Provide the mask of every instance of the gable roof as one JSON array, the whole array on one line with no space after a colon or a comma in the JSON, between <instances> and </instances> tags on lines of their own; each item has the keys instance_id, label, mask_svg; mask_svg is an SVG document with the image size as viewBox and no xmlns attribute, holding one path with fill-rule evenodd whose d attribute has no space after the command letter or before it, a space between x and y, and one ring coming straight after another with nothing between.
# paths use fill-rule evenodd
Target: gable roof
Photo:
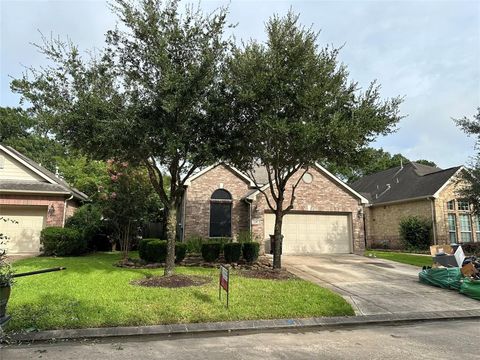
<instances>
[{"instance_id":1,"label":"gable roof","mask_svg":"<svg viewBox=\"0 0 480 360\"><path fill-rule=\"evenodd\" d=\"M369 200L372 205L431 197L437 197L439 191L463 168L459 166L443 170L439 168L412 162L403 166L399 166L375 173L361 178L350 185L358 192L364 194Z\"/></svg>"},{"instance_id":2,"label":"gable roof","mask_svg":"<svg viewBox=\"0 0 480 360\"><path fill-rule=\"evenodd\" d=\"M315 168L324 174L324 175L339 186L359 199L361 203L366 204L369 202L367 198L348 185L331 173L318 163L315 163ZM253 189L247 193L243 198L251 200L261 191L258 189ZM269 187L268 180L266 184L259 189L264 190ZM266 175L266 170L265 173Z\"/></svg>"},{"instance_id":3,"label":"gable roof","mask_svg":"<svg viewBox=\"0 0 480 360\"><path fill-rule=\"evenodd\" d=\"M27 192L48 193L71 194L77 199L83 201L88 200L88 196L79 190L72 187L65 181L34 161L17 151L11 147L0 144L0 149L45 180L45 182L39 182L20 180L6 180L0 181L0 191L11 192Z\"/></svg>"},{"instance_id":4,"label":"gable roof","mask_svg":"<svg viewBox=\"0 0 480 360\"><path fill-rule=\"evenodd\" d=\"M216 167L220 165L222 165L228 168L234 172L237 176L241 178L249 184L249 186L255 186L254 182L246 175L242 172L234 167L223 162L219 162L219 163L214 164L204 168L191 176L186 180L184 185L186 186L190 186L192 181L206 173Z\"/></svg>"}]
</instances>

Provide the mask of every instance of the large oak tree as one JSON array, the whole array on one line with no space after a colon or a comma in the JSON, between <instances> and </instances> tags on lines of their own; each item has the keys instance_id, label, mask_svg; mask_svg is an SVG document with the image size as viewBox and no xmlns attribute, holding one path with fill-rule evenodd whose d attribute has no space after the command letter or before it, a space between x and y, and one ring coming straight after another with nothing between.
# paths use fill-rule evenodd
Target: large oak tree
<instances>
[{"instance_id":1,"label":"large oak tree","mask_svg":"<svg viewBox=\"0 0 480 360\"><path fill-rule=\"evenodd\" d=\"M165 275L174 274L174 248L177 235L177 210L180 206L185 182L197 169L214 161L221 142L222 118L212 115L212 109L219 100L218 91L222 63L231 42L223 36L226 25L226 9L220 9L208 15L191 6L180 12L178 1L144 0L140 1L118 0L111 6L120 21L118 27L107 32L104 49L93 51L90 57L85 59L73 43L48 38L39 48L51 61L50 67L30 70L26 76L12 83L13 90L18 91L31 105L31 111L46 124L59 139L95 158L102 159L114 158L142 165L148 170L150 180L167 210L167 253ZM171 179L169 188L165 190L166 174Z\"/></svg>"},{"instance_id":2,"label":"large oak tree","mask_svg":"<svg viewBox=\"0 0 480 360\"><path fill-rule=\"evenodd\" d=\"M299 24L298 16L290 12L285 17L273 16L266 25L267 41L263 43L252 41L234 50L225 75L225 93L230 99L225 113L229 113L232 120L229 128L232 133L232 140L228 159L251 176L263 194L270 209L275 215L275 227L274 268L281 268L282 218L295 207L295 191L304 172L317 161L329 161L338 164L347 164L378 135L390 133L400 118L398 109L401 99L397 98L384 101L380 99L379 86L373 83L364 91L359 91L358 84L349 80L347 67L338 61L339 50L330 47L320 48L318 44L318 34L310 28L306 28ZM269 181L268 185L262 187L256 181L255 166L266 167Z\"/></svg>"}]
</instances>

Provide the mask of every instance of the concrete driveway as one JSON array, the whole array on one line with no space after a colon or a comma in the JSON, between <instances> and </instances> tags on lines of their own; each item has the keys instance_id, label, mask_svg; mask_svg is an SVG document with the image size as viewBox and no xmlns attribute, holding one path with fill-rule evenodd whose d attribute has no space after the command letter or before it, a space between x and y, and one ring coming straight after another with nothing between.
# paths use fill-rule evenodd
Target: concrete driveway
<instances>
[{"instance_id":1,"label":"concrete driveway","mask_svg":"<svg viewBox=\"0 0 480 360\"><path fill-rule=\"evenodd\" d=\"M302 278L332 290L343 296L354 308L358 315L368 315L379 314L463 310L480 309L480 302L469 298L452 290L442 289L422 284L418 280L418 273L421 268L385 260L348 254L350 255L293 256L284 255L282 258L283 264L289 271Z\"/></svg>"}]
</instances>

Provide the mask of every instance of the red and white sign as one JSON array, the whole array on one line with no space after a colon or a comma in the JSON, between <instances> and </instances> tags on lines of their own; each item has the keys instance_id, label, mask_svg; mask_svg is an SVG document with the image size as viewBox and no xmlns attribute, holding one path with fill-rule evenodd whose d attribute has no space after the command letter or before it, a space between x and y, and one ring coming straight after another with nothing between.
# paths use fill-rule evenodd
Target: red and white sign
<instances>
[{"instance_id":1,"label":"red and white sign","mask_svg":"<svg viewBox=\"0 0 480 360\"><path fill-rule=\"evenodd\" d=\"M228 292L229 280L229 270L226 268L222 266L220 268L220 285L224 290Z\"/></svg>"}]
</instances>

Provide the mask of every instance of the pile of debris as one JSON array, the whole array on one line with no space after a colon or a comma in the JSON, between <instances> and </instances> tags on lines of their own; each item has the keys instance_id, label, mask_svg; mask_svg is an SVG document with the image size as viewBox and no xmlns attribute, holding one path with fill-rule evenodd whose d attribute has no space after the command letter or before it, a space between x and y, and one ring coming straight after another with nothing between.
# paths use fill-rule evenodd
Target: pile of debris
<instances>
[{"instance_id":1,"label":"pile of debris","mask_svg":"<svg viewBox=\"0 0 480 360\"><path fill-rule=\"evenodd\" d=\"M457 244L449 245L435 245L430 247L431 254L434 262L433 267L424 267L419 276L420 281L427 284L444 288L457 290L469 297L480 300L480 261L474 256L466 257L461 246Z\"/></svg>"}]
</instances>

